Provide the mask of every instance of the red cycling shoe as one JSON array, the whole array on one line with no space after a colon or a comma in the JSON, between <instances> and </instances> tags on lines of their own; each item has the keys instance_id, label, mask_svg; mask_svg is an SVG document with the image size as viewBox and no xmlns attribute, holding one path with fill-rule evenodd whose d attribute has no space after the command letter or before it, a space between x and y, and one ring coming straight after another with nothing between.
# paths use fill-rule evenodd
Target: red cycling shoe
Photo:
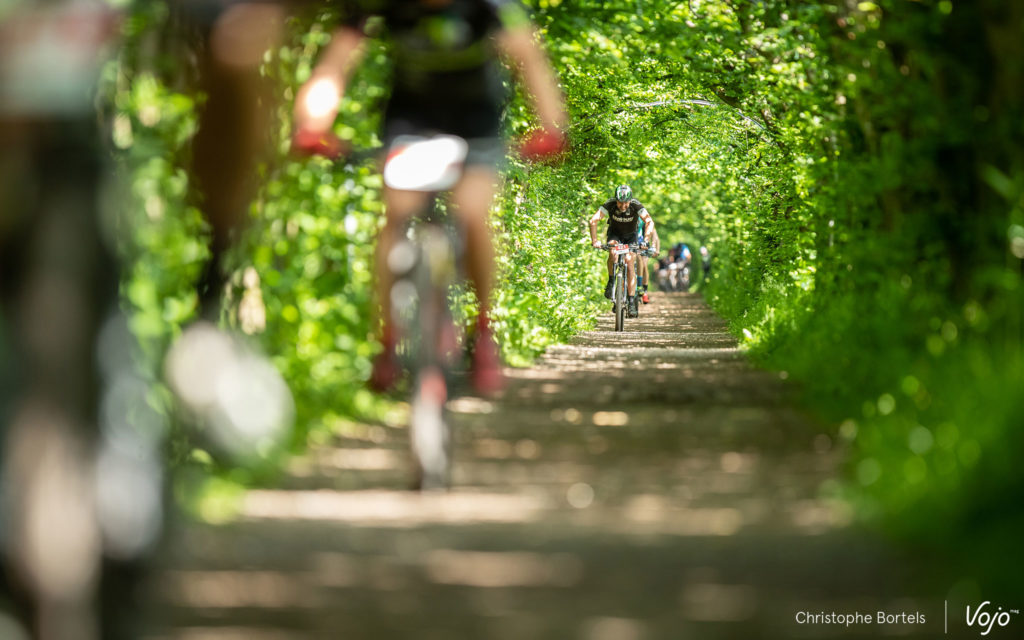
<instances>
[{"instance_id":1,"label":"red cycling shoe","mask_svg":"<svg viewBox=\"0 0 1024 640\"><path fill-rule=\"evenodd\" d=\"M643 304L648 304L649 302L649 297L647 292L643 292L642 296L642 300Z\"/></svg>"},{"instance_id":2,"label":"red cycling shoe","mask_svg":"<svg viewBox=\"0 0 1024 640\"><path fill-rule=\"evenodd\" d=\"M471 370L471 381L476 391L483 395L489 396L500 392L504 387L504 380L501 370L500 354L492 333L486 320L478 321L472 357Z\"/></svg>"},{"instance_id":3,"label":"red cycling shoe","mask_svg":"<svg viewBox=\"0 0 1024 640\"><path fill-rule=\"evenodd\" d=\"M370 378L368 384L371 390L380 393L391 391L397 383L401 375L401 367L396 353L395 341L389 328L385 328L381 341L385 349L375 357Z\"/></svg>"}]
</instances>

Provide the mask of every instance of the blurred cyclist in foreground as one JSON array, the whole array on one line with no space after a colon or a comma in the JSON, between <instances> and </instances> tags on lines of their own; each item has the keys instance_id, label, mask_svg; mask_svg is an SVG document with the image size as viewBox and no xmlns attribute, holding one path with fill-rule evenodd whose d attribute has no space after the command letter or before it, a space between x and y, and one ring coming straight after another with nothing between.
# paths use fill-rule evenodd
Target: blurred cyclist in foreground
<instances>
[{"instance_id":1,"label":"blurred cyclist in foreground","mask_svg":"<svg viewBox=\"0 0 1024 640\"><path fill-rule=\"evenodd\" d=\"M472 381L479 392L492 393L502 388L499 354L488 321L488 307L494 279L494 252L486 217L498 183L498 169L506 150L500 139L500 115L505 99L498 56L507 56L527 88L542 126L520 149L527 158L558 154L563 148L566 117L554 75L535 39L535 32L524 9L514 0L387 0L376 2L350 2L343 25L334 35L309 81L301 88L296 101L296 146L312 151L334 139L330 132L348 78L360 55L368 20L375 15L382 20L395 62L394 88L385 112L384 137L386 146L404 135L447 134L460 137L470 143L463 176L450 192L450 203L465 233L468 275L480 303L472 362ZM391 248L410 217L423 207L427 194L384 187L386 222L378 242L376 263L378 298L384 323L380 339L385 349L375 361L370 383L377 390L390 389L401 372L394 349L399 338L390 324L392 275L386 261Z\"/></svg>"},{"instance_id":2,"label":"blurred cyclist in foreground","mask_svg":"<svg viewBox=\"0 0 1024 640\"><path fill-rule=\"evenodd\" d=\"M118 640L139 637L138 585L165 524L163 446L168 424L147 401L148 383L138 376L134 340L118 308L119 269L114 246L127 229L114 222L125 203L109 199L115 171L109 165L94 97L102 66L117 43L121 17L105 0L55 0L47 3L15 2L0 5L0 637L4 640ZM240 227L254 187L251 176L265 132L258 64L277 33L282 11L269 4L210 2L187 3L203 33L201 76L208 99L200 114L193 173L204 195L200 200L213 230L211 265L200 288L205 317L217 317L224 280L220 257ZM291 396L262 360L216 350L207 339L197 348L205 357L195 366L203 376L177 375L199 391L238 387L218 424L235 447L253 447L244 437L266 424L269 385L287 410ZM212 384L216 371L237 385Z\"/></svg>"}]
</instances>

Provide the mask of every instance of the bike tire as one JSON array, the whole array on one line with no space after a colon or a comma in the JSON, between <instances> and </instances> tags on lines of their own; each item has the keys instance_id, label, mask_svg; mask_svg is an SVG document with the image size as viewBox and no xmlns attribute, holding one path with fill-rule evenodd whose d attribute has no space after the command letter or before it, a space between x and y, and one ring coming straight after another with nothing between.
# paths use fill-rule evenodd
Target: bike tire
<instances>
[{"instance_id":1,"label":"bike tire","mask_svg":"<svg viewBox=\"0 0 1024 640\"><path fill-rule=\"evenodd\" d=\"M449 488L452 457L452 441L450 425L446 415L445 406L447 399L447 386L444 375L439 368L432 367L419 372L415 383L410 409L410 431L411 447L416 466L416 477L414 481L417 489L421 491L443 490Z\"/></svg>"},{"instance_id":2,"label":"bike tire","mask_svg":"<svg viewBox=\"0 0 1024 640\"><path fill-rule=\"evenodd\" d=\"M417 255L412 271L395 284L414 289L415 308L400 318L407 345L406 359L411 381L411 390L409 425L410 449L413 461L413 488L420 491L443 490L449 488L453 454L451 428L446 409L448 390L448 358L439 349L444 344L443 335L452 322L445 295L446 274L436 273L432 267L444 261L435 259L431 252L437 252L446 258L451 249L436 228L424 227L418 231L418 239L415 244Z\"/></svg>"},{"instance_id":3,"label":"bike tire","mask_svg":"<svg viewBox=\"0 0 1024 640\"><path fill-rule=\"evenodd\" d=\"M622 271L622 267L616 268L615 293L615 331L624 331L624 322L626 311L625 286L625 277Z\"/></svg>"}]
</instances>

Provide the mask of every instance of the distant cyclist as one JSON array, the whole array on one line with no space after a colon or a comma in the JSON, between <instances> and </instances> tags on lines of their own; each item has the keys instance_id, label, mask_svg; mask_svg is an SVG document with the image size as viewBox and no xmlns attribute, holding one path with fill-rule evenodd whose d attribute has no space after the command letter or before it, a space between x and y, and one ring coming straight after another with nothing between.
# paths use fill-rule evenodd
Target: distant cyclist
<instances>
[{"instance_id":1,"label":"distant cyclist","mask_svg":"<svg viewBox=\"0 0 1024 640\"><path fill-rule=\"evenodd\" d=\"M617 243L627 244L636 243L640 220L644 221L645 233L654 234L656 225L647 210L641 202L633 197L633 193L629 185L621 185L616 188L614 197L600 205L588 225L593 246L598 248L602 245L597 236L597 225L604 218L608 218L606 241L608 244ZM632 253L626 256L628 292L628 312L631 318L639 314L638 308L634 262ZM614 286L614 257L610 252L607 263L609 276L605 289L605 297L611 300Z\"/></svg>"},{"instance_id":2,"label":"distant cyclist","mask_svg":"<svg viewBox=\"0 0 1024 640\"><path fill-rule=\"evenodd\" d=\"M466 235L466 267L480 304L473 355L472 381L480 392L494 392L502 386L499 355L489 323L488 308L494 279L494 250L486 217L499 180L498 167L506 155L500 139L501 115L506 97L499 54L513 62L530 96L543 127L521 148L526 157L556 154L563 147L566 119L560 91L544 54L535 42L535 31L524 8L515 0L383 0L375 2L350 3L344 25L335 33L308 82L301 89L296 100L297 144L301 147L329 135L347 79L359 57L369 25L382 25L395 65L393 88L384 115L384 138L387 146L402 135L450 134L463 138L470 144L464 174L451 191L450 203ZM378 300L384 322L381 338L384 350L375 361L370 383L377 390L390 389L401 371L395 351L398 338L390 324L392 275L387 263L388 253L411 216L425 205L427 194L384 187L386 223L378 242L376 264ZM328 106L314 113L304 107L316 94L326 95Z\"/></svg>"},{"instance_id":3,"label":"distant cyclist","mask_svg":"<svg viewBox=\"0 0 1024 640\"><path fill-rule=\"evenodd\" d=\"M688 245L684 243L677 243L677 251L676 262L678 274L678 286L681 291L688 291L691 283L691 275L692 253Z\"/></svg>"},{"instance_id":4,"label":"distant cyclist","mask_svg":"<svg viewBox=\"0 0 1024 640\"><path fill-rule=\"evenodd\" d=\"M676 261L681 267L690 265L692 261L692 254L688 245L681 242L676 245Z\"/></svg>"}]
</instances>

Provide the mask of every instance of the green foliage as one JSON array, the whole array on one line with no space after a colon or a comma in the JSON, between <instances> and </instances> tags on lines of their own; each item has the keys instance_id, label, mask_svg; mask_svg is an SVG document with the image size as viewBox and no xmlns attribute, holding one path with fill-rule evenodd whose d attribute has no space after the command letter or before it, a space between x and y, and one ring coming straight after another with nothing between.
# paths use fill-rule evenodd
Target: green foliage
<instances>
[{"instance_id":1,"label":"green foliage","mask_svg":"<svg viewBox=\"0 0 1024 640\"><path fill-rule=\"evenodd\" d=\"M584 2L543 4L539 15L576 116L576 153L594 164L592 186L628 180L659 222L663 243L681 236L709 245L716 265L705 293L764 366L785 370L802 384L808 401L842 430L833 435L853 451L846 495L869 517L910 538L958 548L968 541L1001 540L1021 522L1020 506L1008 497L1024 485L1024 474L1009 461L1019 449L1022 406L1022 259L1024 255L1024 174L1022 96L1013 78L1021 71L1022 10L994 3L705 2ZM977 573L1007 589L1016 578L999 567L1000 547L990 555L972 557Z\"/></svg>"}]
</instances>

